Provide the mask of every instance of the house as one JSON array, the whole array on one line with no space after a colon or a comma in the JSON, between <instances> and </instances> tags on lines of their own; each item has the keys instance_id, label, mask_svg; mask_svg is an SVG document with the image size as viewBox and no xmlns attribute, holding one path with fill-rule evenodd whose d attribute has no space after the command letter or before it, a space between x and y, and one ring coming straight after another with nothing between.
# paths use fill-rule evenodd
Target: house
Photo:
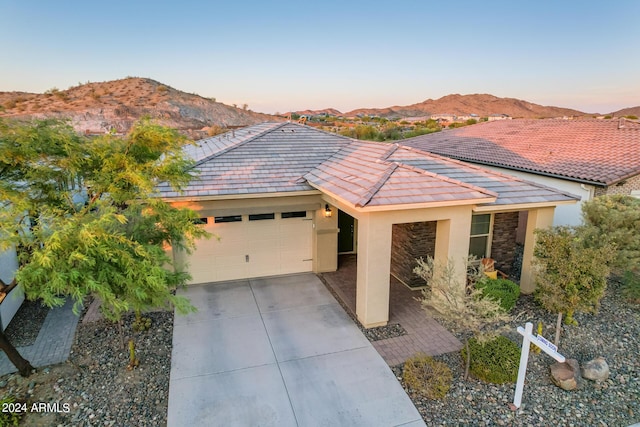
<instances>
[{"instance_id":1,"label":"house","mask_svg":"<svg viewBox=\"0 0 640 427\"><path fill-rule=\"evenodd\" d=\"M542 120L515 119L494 121L417 137L403 141L404 145L482 166L488 169L511 175L580 196L580 204L559 206L556 210L554 225L578 225L581 221L581 203L603 194L623 194L640 196L640 123L626 119L602 120L591 119L565 120L550 119Z\"/></svg>"},{"instance_id":2,"label":"house","mask_svg":"<svg viewBox=\"0 0 640 427\"><path fill-rule=\"evenodd\" d=\"M196 250L190 255L177 251L172 254L178 268L189 268L193 284L299 272L325 272L337 270L338 253L357 253L356 316L365 327L383 326L389 320L390 273L409 286L415 285L413 271L416 257L431 255L438 261L453 260L461 286L465 281L464 260L470 252L480 256L492 256L508 267L513 256L520 212L527 212L520 284L524 293L533 291L531 264L534 239L533 230L551 225L555 206L577 202L574 196L544 186L402 145L354 140L295 123L264 123L203 140L185 150L195 162L196 176L180 194L165 184L158 185L160 196L176 206L188 207L199 212L205 228L220 238L198 241Z\"/></svg>"}]
</instances>

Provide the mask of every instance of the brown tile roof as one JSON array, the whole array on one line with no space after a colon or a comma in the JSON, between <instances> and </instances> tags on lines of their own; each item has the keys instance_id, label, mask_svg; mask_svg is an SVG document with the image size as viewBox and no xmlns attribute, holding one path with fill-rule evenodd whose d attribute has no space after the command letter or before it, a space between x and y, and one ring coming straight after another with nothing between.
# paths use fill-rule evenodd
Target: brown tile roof
<instances>
[{"instance_id":1,"label":"brown tile roof","mask_svg":"<svg viewBox=\"0 0 640 427\"><path fill-rule=\"evenodd\" d=\"M640 173L640 124L625 119L605 120L590 119L578 120L516 120L488 122L408 139L402 144L426 151L461 160L565 178L569 180L604 185L610 185Z\"/></svg>"},{"instance_id":2,"label":"brown tile roof","mask_svg":"<svg viewBox=\"0 0 640 427\"><path fill-rule=\"evenodd\" d=\"M198 141L197 146L187 148L187 152L196 162L195 171L197 175L179 195L166 184L160 184L158 188L162 197L200 197L319 190L336 196L358 207L375 207L406 204L483 203L509 204L566 201L575 197L512 177L488 171L479 167L395 144L359 141L292 123L256 125L214 138Z\"/></svg>"},{"instance_id":3,"label":"brown tile roof","mask_svg":"<svg viewBox=\"0 0 640 427\"><path fill-rule=\"evenodd\" d=\"M439 175L410 166L386 160L398 147L394 145L359 141L353 141L303 177L315 187L340 197L358 207L400 204L432 203L447 201L476 201L495 198L497 194L482 188L451 179L444 175Z\"/></svg>"}]
</instances>

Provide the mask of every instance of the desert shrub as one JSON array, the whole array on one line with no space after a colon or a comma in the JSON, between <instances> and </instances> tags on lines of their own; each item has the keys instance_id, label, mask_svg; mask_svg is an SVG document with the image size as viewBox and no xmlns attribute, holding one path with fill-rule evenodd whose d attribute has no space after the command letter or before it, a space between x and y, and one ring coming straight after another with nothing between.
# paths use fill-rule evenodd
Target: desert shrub
<instances>
[{"instance_id":1,"label":"desert shrub","mask_svg":"<svg viewBox=\"0 0 640 427\"><path fill-rule=\"evenodd\" d=\"M625 297L631 301L636 303L640 303L640 272L626 271L622 279L622 292Z\"/></svg>"},{"instance_id":2,"label":"desert shrub","mask_svg":"<svg viewBox=\"0 0 640 427\"><path fill-rule=\"evenodd\" d=\"M8 395L1 399L0 400L0 408L3 408L0 411L0 426L18 426L21 418L25 412L13 411L15 412L5 411L4 409L6 404L7 405L18 403L13 395Z\"/></svg>"},{"instance_id":3,"label":"desert shrub","mask_svg":"<svg viewBox=\"0 0 640 427\"><path fill-rule=\"evenodd\" d=\"M6 101L5 100L4 107L7 109L11 109L15 108L17 104L15 100L11 99Z\"/></svg>"},{"instance_id":4,"label":"desert shrub","mask_svg":"<svg viewBox=\"0 0 640 427\"><path fill-rule=\"evenodd\" d=\"M168 87L164 85L158 85L156 89L157 92L163 93L168 91Z\"/></svg>"},{"instance_id":5,"label":"desert shrub","mask_svg":"<svg viewBox=\"0 0 640 427\"><path fill-rule=\"evenodd\" d=\"M495 299L496 301L500 301L500 305L505 311L509 312L514 308L520 293L520 287L515 283L506 279L491 279L487 278L476 283L475 286L482 291L483 296Z\"/></svg>"},{"instance_id":6,"label":"desert shrub","mask_svg":"<svg viewBox=\"0 0 640 427\"><path fill-rule=\"evenodd\" d=\"M474 338L469 339L469 347L471 355L470 371L478 378L486 382L499 384L516 381L519 367L520 347L514 342L503 336L499 336L483 343ZM463 348L461 352L464 359L466 359L466 348Z\"/></svg>"},{"instance_id":7,"label":"desert shrub","mask_svg":"<svg viewBox=\"0 0 640 427\"><path fill-rule=\"evenodd\" d=\"M451 371L445 363L437 361L425 354L419 353L406 361L403 370L403 379L408 388L420 395L432 399L439 399L443 398L451 387L452 377Z\"/></svg>"},{"instance_id":8,"label":"desert shrub","mask_svg":"<svg viewBox=\"0 0 640 427\"><path fill-rule=\"evenodd\" d=\"M566 314L565 323L578 325L573 318L574 312L596 313L606 288L607 280L610 270L609 266L614 256L613 250L610 244L605 243L598 247L593 247L590 243L593 239L584 228L573 228L565 226L559 226L544 230L536 230L537 239L534 250L536 271L536 299L544 308L551 312Z\"/></svg>"}]
</instances>

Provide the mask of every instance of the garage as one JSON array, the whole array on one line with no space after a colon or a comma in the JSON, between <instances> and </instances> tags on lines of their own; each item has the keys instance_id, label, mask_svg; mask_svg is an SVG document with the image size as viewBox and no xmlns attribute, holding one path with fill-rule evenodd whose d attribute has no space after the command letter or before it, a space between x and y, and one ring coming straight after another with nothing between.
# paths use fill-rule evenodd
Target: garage
<instances>
[{"instance_id":1,"label":"garage","mask_svg":"<svg viewBox=\"0 0 640 427\"><path fill-rule=\"evenodd\" d=\"M312 271L312 211L289 211L287 212L267 212L237 215L216 216L199 219L205 228L215 236L208 240L197 241L197 248L187 259L192 277L191 283L200 283Z\"/></svg>"}]
</instances>

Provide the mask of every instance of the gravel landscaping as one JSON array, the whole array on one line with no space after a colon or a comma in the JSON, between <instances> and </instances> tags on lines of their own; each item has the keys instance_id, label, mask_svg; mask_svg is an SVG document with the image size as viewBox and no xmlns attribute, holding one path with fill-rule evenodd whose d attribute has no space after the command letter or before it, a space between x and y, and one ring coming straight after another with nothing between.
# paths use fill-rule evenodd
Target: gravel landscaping
<instances>
[{"instance_id":1,"label":"gravel landscaping","mask_svg":"<svg viewBox=\"0 0 640 427\"><path fill-rule=\"evenodd\" d=\"M125 319L125 336L135 338L139 366L131 371L126 369L128 362L128 350L122 349L118 328L104 320L86 324L79 324L74 345L68 362L42 369L28 378L21 378L17 373L0 377L0 397L10 394L27 403L27 407L31 408L34 402L59 403L59 412L36 413L29 411L23 419L20 426L161 426L166 424L173 327L173 313L158 312L148 314L152 321L151 329L147 332L137 333L130 330L131 316Z\"/></svg>"},{"instance_id":2,"label":"gravel landscaping","mask_svg":"<svg viewBox=\"0 0 640 427\"><path fill-rule=\"evenodd\" d=\"M520 426L627 426L640 421L640 307L620 299L618 286L614 283L608 290L598 315L577 314L578 327L564 325L558 352L581 363L603 355L610 366L610 378L600 384L584 379L578 391L564 391L550 383L549 366L555 361L543 353L530 355L522 407L516 412L508 408L513 399L515 384L493 385L472 378L462 381L463 369L460 354L452 353L435 357L447 364L453 372L453 385L443 400L424 399L407 390L428 426L486 426L497 425ZM149 314L152 320L151 331L144 333L135 333L125 326L125 336L135 336L140 366L131 371L127 370L128 351L121 349L119 330L103 320L78 326L75 343L68 362L42 369L25 380L15 374L0 377L0 397L10 393L30 405L36 402L59 402L60 412L27 413L20 426L161 426L166 424L173 322L173 313L159 312ZM507 336L516 342L522 342L514 328L527 322L544 321L544 336L553 339L555 324L555 315L543 311L529 295L519 299L514 313L522 313ZM370 340L402 334L401 325L391 325L366 331ZM402 384L402 366L395 366L393 371ZM132 323L129 316L124 325Z\"/></svg>"},{"instance_id":3,"label":"gravel landscaping","mask_svg":"<svg viewBox=\"0 0 640 427\"><path fill-rule=\"evenodd\" d=\"M35 341L49 311L49 308L41 304L40 301L33 301L25 300L18 310L6 329L5 334L12 344L16 347L20 347L32 345Z\"/></svg>"},{"instance_id":4,"label":"gravel landscaping","mask_svg":"<svg viewBox=\"0 0 640 427\"><path fill-rule=\"evenodd\" d=\"M425 399L415 396L412 390L407 390L428 426L449 426L453 425L476 426L506 425L511 426L627 426L640 422L640 306L631 304L620 298L618 286L614 283L609 288L597 315L576 314L575 319L580 323L577 327L564 325L558 351L566 357L577 359L581 364L599 356L604 356L610 368L610 378L600 384L584 379L577 391L564 391L551 383L548 367L556 361L545 354L530 353L522 406L518 411L509 410L509 403L513 402L515 384L493 385L472 378L463 382L463 363L458 352L435 357L449 366L453 373L453 384L446 397L439 401ZM531 296L522 296L513 312L523 314L512 325L512 332L506 335L521 345L521 337L516 331L516 326L523 326L528 320L535 325L542 320L545 326L543 335L552 341L555 333L555 315L546 312L537 305ZM392 368L402 384L402 365ZM462 341L465 336L457 335Z\"/></svg>"}]
</instances>

